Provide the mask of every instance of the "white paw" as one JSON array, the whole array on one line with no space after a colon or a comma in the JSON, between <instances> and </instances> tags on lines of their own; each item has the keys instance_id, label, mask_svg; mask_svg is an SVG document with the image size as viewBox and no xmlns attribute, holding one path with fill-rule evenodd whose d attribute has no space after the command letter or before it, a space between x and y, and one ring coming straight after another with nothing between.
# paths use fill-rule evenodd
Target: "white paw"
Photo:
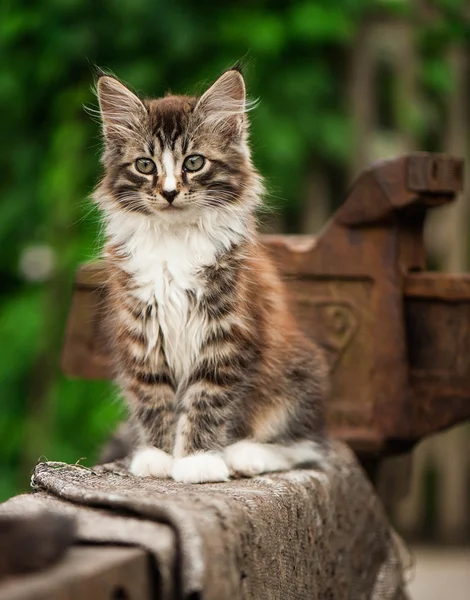
<instances>
[{"instance_id":1,"label":"white paw","mask_svg":"<svg viewBox=\"0 0 470 600\"><path fill-rule=\"evenodd\" d=\"M134 455L130 467L131 474L141 477L170 478L170 476L173 463L173 458L165 452L156 448L150 447L137 451Z\"/></svg>"},{"instance_id":2,"label":"white paw","mask_svg":"<svg viewBox=\"0 0 470 600\"><path fill-rule=\"evenodd\" d=\"M224 452L224 458L231 474L240 475L250 477L263 473L276 471L287 470L292 467L292 463L284 454L281 448L275 445L264 444L248 441L240 441L226 448Z\"/></svg>"},{"instance_id":3,"label":"white paw","mask_svg":"<svg viewBox=\"0 0 470 600\"><path fill-rule=\"evenodd\" d=\"M221 482L229 480L229 471L223 459L219 455L208 453L203 453L176 459L174 461L171 475L175 481L186 483Z\"/></svg>"}]
</instances>

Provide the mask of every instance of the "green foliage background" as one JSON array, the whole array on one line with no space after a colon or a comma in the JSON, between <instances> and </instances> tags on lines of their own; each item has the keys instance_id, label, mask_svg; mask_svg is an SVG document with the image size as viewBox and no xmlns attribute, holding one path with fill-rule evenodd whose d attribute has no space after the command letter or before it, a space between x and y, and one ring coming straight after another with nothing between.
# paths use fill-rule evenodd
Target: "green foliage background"
<instances>
[{"instance_id":1,"label":"green foliage background","mask_svg":"<svg viewBox=\"0 0 470 600\"><path fill-rule=\"evenodd\" d=\"M111 69L123 80L149 95L160 95L167 91L196 93L237 60L245 58L249 93L263 101L252 115L252 136L256 163L268 180L271 204L276 205L292 230L299 225L299 208L308 168L316 160L345 174L352 150L346 88L348 53L362 21L372 14L414 16L407 1L337 0L307 0L287 1L243 0L220 2L176 0L106 0L91 3L80 0L45 0L35 3L18 0L3 0L0 9L0 111L1 119L0 176L0 501L28 486L30 470L41 454L50 459L74 462L84 456L89 465L122 412L109 383L72 381L60 375L58 360L76 265L97 255L99 226L96 213L87 199L99 175L99 126L84 112L83 105L96 105L91 89L93 64ZM462 1L441 1L445 18L416 31L426 59L420 77L435 101L431 108L439 115L439 98L451 88L441 51L451 42L468 36L468 26L458 17ZM24 251L33 244L45 244L53 249L56 263L52 276L40 284L26 280L19 266Z\"/></svg>"}]
</instances>

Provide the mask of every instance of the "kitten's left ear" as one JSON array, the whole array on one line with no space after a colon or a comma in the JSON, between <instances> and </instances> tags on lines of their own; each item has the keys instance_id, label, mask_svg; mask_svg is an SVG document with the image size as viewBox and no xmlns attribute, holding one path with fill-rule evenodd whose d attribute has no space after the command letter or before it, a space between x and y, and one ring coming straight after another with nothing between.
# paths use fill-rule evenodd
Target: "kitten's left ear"
<instances>
[{"instance_id":1,"label":"kitten's left ear","mask_svg":"<svg viewBox=\"0 0 470 600\"><path fill-rule=\"evenodd\" d=\"M139 125L146 121L147 113L145 107L140 99L117 79L107 75L103 75L98 79L97 86L97 93L101 112L103 128L105 139L125 139L139 128Z\"/></svg>"},{"instance_id":2,"label":"kitten's left ear","mask_svg":"<svg viewBox=\"0 0 470 600\"><path fill-rule=\"evenodd\" d=\"M195 108L195 113L201 117L204 123L211 127L229 135L239 135L243 132L246 120L245 116L246 106L246 89L244 80L242 75L238 69L231 69L222 74L219 78L202 96L199 100Z\"/></svg>"}]
</instances>

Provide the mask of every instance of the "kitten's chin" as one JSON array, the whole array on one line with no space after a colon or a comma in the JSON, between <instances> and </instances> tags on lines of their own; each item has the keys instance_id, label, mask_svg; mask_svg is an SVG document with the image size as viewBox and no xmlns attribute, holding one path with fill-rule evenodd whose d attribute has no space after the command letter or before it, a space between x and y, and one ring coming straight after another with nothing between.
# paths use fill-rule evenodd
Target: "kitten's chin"
<instances>
[{"instance_id":1,"label":"kitten's chin","mask_svg":"<svg viewBox=\"0 0 470 600\"><path fill-rule=\"evenodd\" d=\"M154 210L154 219L157 221L163 222L167 224L184 224L194 222L199 218L199 211L197 211L188 206L175 206L171 205L155 209Z\"/></svg>"},{"instance_id":2,"label":"kitten's chin","mask_svg":"<svg viewBox=\"0 0 470 600\"><path fill-rule=\"evenodd\" d=\"M160 213L161 212L167 212L169 213L185 211L186 207L172 205L168 205L164 207L158 209Z\"/></svg>"}]
</instances>

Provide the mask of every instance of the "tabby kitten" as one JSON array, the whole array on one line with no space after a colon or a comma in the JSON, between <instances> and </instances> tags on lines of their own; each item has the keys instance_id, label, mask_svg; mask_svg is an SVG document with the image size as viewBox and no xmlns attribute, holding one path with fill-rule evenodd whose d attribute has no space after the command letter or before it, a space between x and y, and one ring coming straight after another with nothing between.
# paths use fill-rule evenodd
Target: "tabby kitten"
<instances>
[{"instance_id":1,"label":"tabby kitten","mask_svg":"<svg viewBox=\"0 0 470 600\"><path fill-rule=\"evenodd\" d=\"M109 272L109 308L116 376L129 405L131 417L139 426L140 442L131 459L131 472L137 476L170 477L179 482L214 482L228 480L230 475L254 476L261 473L289 469L297 465L321 459L325 448L322 403L326 385L326 367L319 349L300 333L288 308L280 280L259 242L254 215L263 190L261 180L250 160L244 79L238 69L227 70L200 98L169 95L160 99L140 99L114 77L101 75L97 84L105 144L105 174L94 195L104 215L107 239L105 251Z\"/></svg>"}]
</instances>

